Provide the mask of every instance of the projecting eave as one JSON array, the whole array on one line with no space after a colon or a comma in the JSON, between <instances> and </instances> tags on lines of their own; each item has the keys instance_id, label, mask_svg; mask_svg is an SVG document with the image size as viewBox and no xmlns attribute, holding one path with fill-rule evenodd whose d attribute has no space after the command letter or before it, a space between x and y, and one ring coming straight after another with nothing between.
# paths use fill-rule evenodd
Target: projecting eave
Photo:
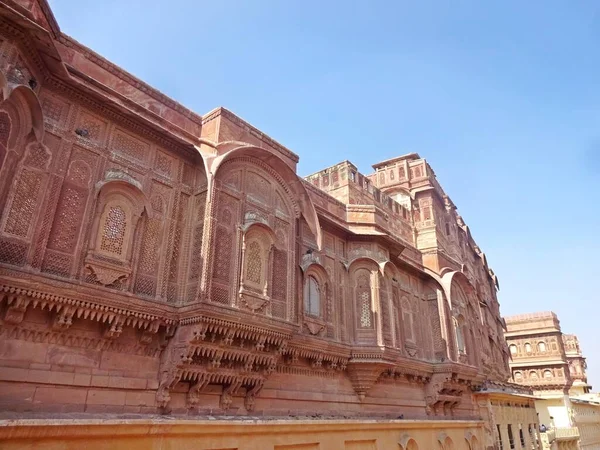
<instances>
[{"instance_id":1,"label":"projecting eave","mask_svg":"<svg viewBox=\"0 0 600 450\"><path fill-rule=\"evenodd\" d=\"M486 395L494 399L504 400L508 400L518 398L516 399L535 400L539 398L531 394L527 394L506 392L501 390L487 390L485 391L481 391L476 393L476 395Z\"/></svg>"},{"instance_id":2,"label":"projecting eave","mask_svg":"<svg viewBox=\"0 0 600 450\"><path fill-rule=\"evenodd\" d=\"M403 160L412 160L421 159L418 153L413 152L386 160L380 162L372 165L372 168L375 170L391 165Z\"/></svg>"}]
</instances>

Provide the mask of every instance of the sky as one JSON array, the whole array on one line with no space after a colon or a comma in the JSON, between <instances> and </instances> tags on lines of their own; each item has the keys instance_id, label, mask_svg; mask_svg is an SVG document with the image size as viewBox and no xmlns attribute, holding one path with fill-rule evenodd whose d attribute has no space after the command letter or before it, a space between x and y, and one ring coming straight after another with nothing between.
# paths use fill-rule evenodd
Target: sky
<instances>
[{"instance_id":1,"label":"sky","mask_svg":"<svg viewBox=\"0 0 600 450\"><path fill-rule=\"evenodd\" d=\"M600 217L600 2L516 1L384 1L180 0L176 2L132 0L49 0L61 30L199 114L223 105L301 156L298 174L307 175L346 159L357 165L362 173L371 173L373 163L414 151L429 161L446 192L453 200L500 281L499 298L503 315L552 310L558 314L564 332L577 334L588 361L589 381L600 391L600 297L598 268Z\"/></svg>"}]
</instances>

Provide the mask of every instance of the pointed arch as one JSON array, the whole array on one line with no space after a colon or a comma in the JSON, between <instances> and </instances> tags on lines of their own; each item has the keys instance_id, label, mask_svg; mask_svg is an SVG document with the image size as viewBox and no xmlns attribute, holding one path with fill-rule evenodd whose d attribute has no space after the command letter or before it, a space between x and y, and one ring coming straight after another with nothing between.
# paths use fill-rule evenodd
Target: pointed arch
<instances>
[{"instance_id":1,"label":"pointed arch","mask_svg":"<svg viewBox=\"0 0 600 450\"><path fill-rule=\"evenodd\" d=\"M398 443L400 450L419 450L419 447L415 439L408 434L403 434Z\"/></svg>"},{"instance_id":2,"label":"pointed arch","mask_svg":"<svg viewBox=\"0 0 600 450\"><path fill-rule=\"evenodd\" d=\"M315 235L318 248L322 249L322 235L318 217L313 203L308 194L303 182L294 171L275 151L239 142L232 143L224 143L217 145L218 149L226 152L207 161L207 165L213 177L216 177L220 167L227 161L237 157L242 157L246 156L258 159L273 169L280 177L279 181L283 188L294 202L294 207L297 217L301 215L304 217L312 233Z\"/></svg>"},{"instance_id":3,"label":"pointed arch","mask_svg":"<svg viewBox=\"0 0 600 450\"><path fill-rule=\"evenodd\" d=\"M25 126L21 131L22 135L27 136L32 132L35 140L42 143L44 136L44 124L42 108L38 98L34 91L29 86L21 85L16 85L7 81L4 75L0 73L0 87L2 94L2 103L6 102L11 104L21 111L25 114Z\"/></svg>"}]
</instances>

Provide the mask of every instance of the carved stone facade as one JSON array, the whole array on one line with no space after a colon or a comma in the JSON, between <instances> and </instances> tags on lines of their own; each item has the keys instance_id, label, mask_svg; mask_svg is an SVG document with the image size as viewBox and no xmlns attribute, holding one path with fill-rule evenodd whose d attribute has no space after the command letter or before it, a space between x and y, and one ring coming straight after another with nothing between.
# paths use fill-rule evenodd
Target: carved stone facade
<instances>
[{"instance_id":1,"label":"carved stone facade","mask_svg":"<svg viewBox=\"0 0 600 450\"><path fill-rule=\"evenodd\" d=\"M426 161L415 153L376 165L374 175L363 176L347 161L303 179L295 173L299 157L223 107L200 117L61 33L45 1L0 1L0 214L0 409L11 411L260 415L321 414L350 417L479 420L479 389L486 380L505 381L509 376L508 355L497 298L498 280ZM440 448L454 448L449 436L439 438ZM413 449L421 445L407 437L400 446Z\"/></svg>"}]
</instances>

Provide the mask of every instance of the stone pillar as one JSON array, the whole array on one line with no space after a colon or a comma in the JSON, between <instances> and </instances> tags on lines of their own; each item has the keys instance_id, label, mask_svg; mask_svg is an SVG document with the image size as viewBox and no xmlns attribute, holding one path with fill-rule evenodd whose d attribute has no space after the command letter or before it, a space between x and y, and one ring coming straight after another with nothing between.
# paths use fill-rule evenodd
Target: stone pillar
<instances>
[{"instance_id":1,"label":"stone pillar","mask_svg":"<svg viewBox=\"0 0 600 450\"><path fill-rule=\"evenodd\" d=\"M500 424L501 437L503 450L511 450L510 443L510 441L508 431L508 425L506 424Z\"/></svg>"},{"instance_id":2,"label":"stone pillar","mask_svg":"<svg viewBox=\"0 0 600 450\"><path fill-rule=\"evenodd\" d=\"M372 280L372 286L371 290L372 294L371 308L373 312L373 317L374 325L376 333L376 337L377 345L382 346L384 345L383 325L382 308L385 307L381 302L380 293L380 278L378 270L371 278Z\"/></svg>"},{"instance_id":3,"label":"stone pillar","mask_svg":"<svg viewBox=\"0 0 600 450\"><path fill-rule=\"evenodd\" d=\"M522 428L519 427L523 425L521 424L513 424L514 445L516 450L526 450L526 446L524 448L521 442L521 432ZM525 434L523 431L523 435Z\"/></svg>"},{"instance_id":4,"label":"stone pillar","mask_svg":"<svg viewBox=\"0 0 600 450\"><path fill-rule=\"evenodd\" d=\"M525 425L521 425L524 427L523 432L524 436L525 448L526 450L530 450L533 448L531 438L530 428L531 424L523 424Z\"/></svg>"}]
</instances>

